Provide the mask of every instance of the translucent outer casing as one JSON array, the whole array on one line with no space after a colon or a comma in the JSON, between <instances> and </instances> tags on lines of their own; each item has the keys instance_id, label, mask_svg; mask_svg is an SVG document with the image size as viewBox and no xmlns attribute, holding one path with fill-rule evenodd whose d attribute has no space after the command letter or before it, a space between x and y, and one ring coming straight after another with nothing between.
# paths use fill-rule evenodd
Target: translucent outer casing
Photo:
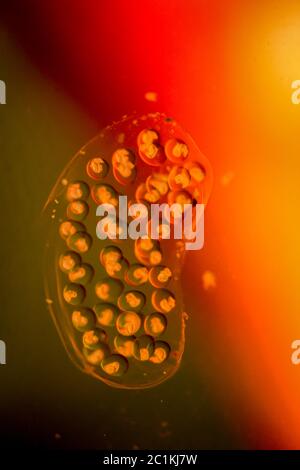
<instances>
[{"instance_id":1,"label":"translucent outer casing","mask_svg":"<svg viewBox=\"0 0 300 470\"><path fill-rule=\"evenodd\" d=\"M152 203L170 203L187 197L187 202L206 204L211 190L212 174L209 162L202 154L191 137L173 120L160 113L140 116L126 117L106 128L75 155L59 177L46 203L43 215L43 222L46 234L46 246L44 275L45 279L46 301L62 341L72 361L83 371L111 386L130 389L140 389L155 386L172 376L178 369L184 349L186 315L183 304L180 277L185 251L185 240L147 240L144 246L142 241L129 238L122 240L100 240L96 235L96 226L100 219L95 213L100 202L114 203L118 210L118 195L127 195L128 205L142 201L150 210ZM128 225L133 219L128 216Z\"/></svg>"}]
</instances>

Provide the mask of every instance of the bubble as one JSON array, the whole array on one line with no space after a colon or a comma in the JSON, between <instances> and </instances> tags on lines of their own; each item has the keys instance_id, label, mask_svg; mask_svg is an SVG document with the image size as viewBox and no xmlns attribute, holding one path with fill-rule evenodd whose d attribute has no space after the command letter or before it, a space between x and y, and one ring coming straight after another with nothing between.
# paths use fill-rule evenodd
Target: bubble
<instances>
[{"instance_id":1,"label":"bubble","mask_svg":"<svg viewBox=\"0 0 300 470\"><path fill-rule=\"evenodd\" d=\"M94 312L90 309L86 308L78 308L78 309L72 311L72 323L73 325L78 331L83 332L89 330L93 327L95 326L96 319L95 316Z\"/></svg>"},{"instance_id":2,"label":"bubble","mask_svg":"<svg viewBox=\"0 0 300 470\"><path fill-rule=\"evenodd\" d=\"M80 285L72 283L69 283L64 287L63 292L63 296L65 301L69 304L74 305L78 305L82 303L85 297L85 289Z\"/></svg>"},{"instance_id":3,"label":"bubble","mask_svg":"<svg viewBox=\"0 0 300 470\"><path fill-rule=\"evenodd\" d=\"M126 272L128 269L128 262L124 259L117 263L111 264L106 265L106 272L112 277L118 279L124 279Z\"/></svg>"},{"instance_id":4,"label":"bubble","mask_svg":"<svg viewBox=\"0 0 300 470\"><path fill-rule=\"evenodd\" d=\"M164 239L161 233L166 233L164 223L160 223L157 231L159 239L152 240L150 235L135 240L122 238L101 240L97 237L96 228L100 218L96 214L97 205L109 202L115 207L117 214L116 226L118 231L126 232L126 221L123 215L119 217L119 195L127 195L128 207L140 201L146 206L148 218L147 228L151 228L151 209L153 203L164 204L178 203L183 207L186 202L206 204L211 190L212 176L210 165L191 138L176 121L160 113L151 113L122 120L109 126L78 152L59 177L49 197L44 214L44 223L46 244L45 277L47 306L51 313L69 356L85 372L111 386L127 389L141 389L158 385L172 376L178 369L184 349L186 315L184 308L180 277L185 255L185 240L179 240L169 239ZM137 222L139 214L128 216L127 227L131 221Z\"/></svg>"},{"instance_id":5,"label":"bubble","mask_svg":"<svg viewBox=\"0 0 300 470\"><path fill-rule=\"evenodd\" d=\"M143 307L145 303L145 297L143 293L138 291L127 291L120 296L118 300L118 305L121 310L123 310L140 311Z\"/></svg>"},{"instance_id":6,"label":"bubble","mask_svg":"<svg viewBox=\"0 0 300 470\"><path fill-rule=\"evenodd\" d=\"M111 245L112 246L107 246L103 249L101 250L100 255L100 261L104 267L107 264L119 261L123 258L123 255L121 249L115 246Z\"/></svg>"},{"instance_id":7,"label":"bubble","mask_svg":"<svg viewBox=\"0 0 300 470\"><path fill-rule=\"evenodd\" d=\"M125 357L121 356L123 355L114 354L102 360L101 365L102 368L105 373L112 376L121 376L127 372L128 367L128 363Z\"/></svg>"},{"instance_id":8,"label":"bubble","mask_svg":"<svg viewBox=\"0 0 300 470\"><path fill-rule=\"evenodd\" d=\"M139 361L149 361L150 357L153 355L154 351L154 342L152 337L147 335L143 335L136 339L134 343L134 349L133 354L135 358Z\"/></svg>"},{"instance_id":9,"label":"bubble","mask_svg":"<svg viewBox=\"0 0 300 470\"><path fill-rule=\"evenodd\" d=\"M146 181L146 188L149 192L154 191L154 190L158 192L160 197L163 196L167 195L168 192L170 188L169 189L168 179L168 175L161 173L157 172L152 175L149 176Z\"/></svg>"},{"instance_id":10,"label":"bubble","mask_svg":"<svg viewBox=\"0 0 300 470\"><path fill-rule=\"evenodd\" d=\"M187 204L192 204L193 200L193 199L191 195L188 191L181 190L183 191L170 191L168 195L168 201L170 205L174 204L175 203L180 205L182 213L185 210L184 205Z\"/></svg>"},{"instance_id":11,"label":"bubble","mask_svg":"<svg viewBox=\"0 0 300 470\"><path fill-rule=\"evenodd\" d=\"M133 264L128 270L126 273L126 282L131 285L134 286L139 286L144 284L148 281L149 273L148 269L147 267L140 264Z\"/></svg>"},{"instance_id":12,"label":"bubble","mask_svg":"<svg viewBox=\"0 0 300 470\"><path fill-rule=\"evenodd\" d=\"M130 312L123 312L118 316L116 324L117 329L120 334L124 336L131 336L137 333L140 329L142 324L142 320L140 315L135 312L128 311Z\"/></svg>"},{"instance_id":13,"label":"bubble","mask_svg":"<svg viewBox=\"0 0 300 470\"><path fill-rule=\"evenodd\" d=\"M186 161L189 154L189 148L187 144L182 140L178 139L171 139L167 141L165 145L165 149L166 155L169 160L174 163L183 163Z\"/></svg>"},{"instance_id":14,"label":"bubble","mask_svg":"<svg viewBox=\"0 0 300 470\"><path fill-rule=\"evenodd\" d=\"M96 366L100 366L102 362L102 360L106 358L110 353L109 347L105 344L103 344L99 343L94 349L83 348L83 353L87 360L89 364L95 365Z\"/></svg>"},{"instance_id":15,"label":"bubble","mask_svg":"<svg viewBox=\"0 0 300 470\"><path fill-rule=\"evenodd\" d=\"M124 148L120 148L115 151L112 156L113 173L115 178L120 184L125 185L134 181L136 175L135 160L135 156L131 150Z\"/></svg>"},{"instance_id":16,"label":"bubble","mask_svg":"<svg viewBox=\"0 0 300 470\"><path fill-rule=\"evenodd\" d=\"M67 251L59 257L59 266L62 271L66 273L71 271L72 270L81 263L81 258L79 254L71 251Z\"/></svg>"},{"instance_id":17,"label":"bubble","mask_svg":"<svg viewBox=\"0 0 300 470\"><path fill-rule=\"evenodd\" d=\"M67 240L67 245L69 248L82 254L87 253L91 247L92 243L92 239L90 235L84 232L76 232L76 233L70 236Z\"/></svg>"},{"instance_id":18,"label":"bubble","mask_svg":"<svg viewBox=\"0 0 300 470\"><path fill-rule=\"evenodd\" d=\"M137 239L135 242L135 255L138 260L143 264L148 266L152 266L160 264L162 260L162 254L159 241L150 239L149 237L145 239Z\"/></svg>"},{"instance_id":19,"label":"bubble","mask_svg":"<svg viewBox=\"0 0 300 470\"><path fill-rule=\"evenodd\" d=\"M162 254L160 250L154 250L150 252L149 257L149 263L151 266L160 264L162 260Z\"/></svg>"},{"instance_id":20,"label":"bubble","mask_svg":"<svg viewBox=\"0 0 300 470\"><path fill-rule=\"evenodd\" d=\"M167 327L167 319L163 314L157 313L153 313L151 314L146 316L144 323L144 328L147 334L156 337L164 333Z\"/></svg>"},{"instance_id":21,"label":"bubble","mask_svg":"<svg viewBox=\"0 0 300 470\"><path fill-rule=\"evenodd\" d=\"M111 186L107 184L101 183L102 184L97 184L92 187L92 196L96 204L103 204L107 203L112 205L115 207L119 206L118 205L118 194L116 190Z\"/></svg>"},{"instance_id":22,"label":"bubble","mask_svg":"<svg viewBox=\"0 0 300 470\"><path fill-rule=\"evenodd\" d=\"M100 157L94 157L87 162L86 169L87 175L94 180L98 181L99 180L103 179L107 174L109 170L109 166L107 162L103 159Z\"/></svg>"},{"instance_id":23,"label":"bubble","mask_svg":"<svg viewBox=\"0 0 300 470\"><path fill-rule=\"evenodd\" d=\"M153 286L159 288L166 287L170 282L172 278L172 273L171 269L167 266L158 266L151 268L149 274L149 280Z\"/></svg>"},{"instance_id":24,"label":"bubble","mask_svg":"<svg viewBox=\"0 0 300 470\"><path fill-rule=\"evenodd\" d=\"M97 321L101 326L106 327L111 327L115 325L116 319L119 313L119 311L117 307L112 304L108 303L99 303L95 305L94 310L96 314L97 320Z\"/></svg>"},{"instance_id":25,"label":"bubble","mask_svg":"<svg viewBox=\"0 0 300 470\"><path fill-rule=\"evenodd\" d=\"M92 279L94 275L94 270L92 266L86 263L84 263L74 267L69 273L68 275L70 282L74 283L78 283L84 285L84 286L89 283Z\"/></svg>"},{"instance_id":26,"label":"bubble","mask_svg":"<svg viewBox=\"0 0 300 470\"><path fill-rule=\"evenodd\" d=\"M59 233L61 237L63 240L67 240L71 235L73 235L78 232L83 232L85 231L85 227L82 223L69 220L65 220L67 221L62 222L59 228Z\"/></svg>"},{"instance_id":27,"label":"bubble","mask_svg":"<svg viewBox=\"0 0 300 470\"><path fill-rule=\"evenodd\" d=\"M176 306L176 302L174 294L168 290L164 289L159 289L161 290L155 290L152 295L152 304L154 308L160 312L165 313L169 313L174 310Z\"/></svg>"},{"instance_id":28,"label":"bubble","mask_svg":"<svg viewBox=\"0 0 300 470\"><path fill-rule=\"evenodd\" d=\"M165 159L165 155L162 147L159 142L160 138L159 134L156 130L152 129L143 129L139 134L137 139L137 143L139 155L144 162L149 165L154 166L160 166Z\"/></svg>"},{"instance_id":29,"label":"bubble","mask_svg":"<svg viewBox=\"0 0 300 470\"><path fill-rule=\"evenodd\" d=\"M101 281L96 283L95 287L95 291L98 298L104 301L109 302L115 302L122 292L124 287L122 283L120 281L108 278L106 278Z\"/></svg>"},{"instance_id":30,"label":"bubble","mask_svg":"<svg viewBox=\"0 0 300 470\"><path fill-rule=\"evenodd\" d=\"M89 210L89 206L88 205L85 201L79 200L74 200L68 204L67 211L67 217L70 219L77 221L81 221L85 219L87 215Z\"/></svg>"},{"instance_id":31,"label":"bubble","mask_svg":"<svg viewBox=\"0 0 300 470\"><path fill-rule=\"evenodd\" d=\"M187 168L180 166L175 166L171 171L169 175L168 182L169 186L172 191L178 191L186 188L190 185L191 177L191 176Z\"/></svg>"},{"instance_id":32,"label":"bubble","mask_svg":"<svg viewBox=\"0 0 300 470\"><path fill-rule=\"evenodd\" d=\"M135 245L136 252L141 256L144 257L149 256L150 252L154 250L158 250L159 248L159 242L148 237L147 238L139 239L136 240Z\"/></svg>"},{"instance_id":33,"label":"bubble","mask_svg":"<svg viewBox=\"0 0 300 470\"><path fill-rule=\"evenodd\" d=\"M169 345L165 342L160 341L156 341L154 344L154 350L149 360L154 364L160 364L166 361L168 358L170 354L171 349Z\"/></svg>"},{"instance_id":34,"label":"bubble","mask_svg":"<svg viewBox=\"0 0 300 470\"><path fill-rule=\"evenodd\" d=\"M195 186L198 184L203 182L205 178L206 174L205 170L203 166L197 163L193 162L186 164L186 168L191 178L191 183Z\"/></svg>"},{"instance_id":35,"label":"bubble","mask_svg":"<svg viewBox=\"0 0 300 470\"><path fill-rule=\"evenodd\" d=\"M143 203L158 203L161 197L161 196L160 192L156 189L154 188L148 189L146 184L142 183L137 188L135 196L137 201Z\"/></svg>"},{"instance_id":36,"label":"bubble","mask_svg":"<svg viewBox=\"0 0 300 470\"><path fill-rule=\"evenodd\" d=\"M88 184L82 181L76 181L69 184L66 191L66 198L69 202L74 201L82 199L87 199L88 196L90 191L89 188Z\"/></svg>"},{"instance_id":37,"label":"bubble","mask_svg":"<svg viewBox=\"0 0 300 470\"><path fill-rule=\"evenodd\" d=\"M135 336L127 336L117 335L114 339L114 346L117 352L124 356L128 358L133 356L134 352L134 350Z\"/></svg>"},{"instance_id":38,"label":"bubble","mask_svg":"<svg viewBox=\"0 0 300 470\"><path fill-rule=\"evenodd\" d=\"M107 340L107 335L105 331L101 329L97 328L90 330L84 332L82 339L83 341L83 345L88 349L96 349L100 343L106 342Z\"/></svg>"}]
</instances>

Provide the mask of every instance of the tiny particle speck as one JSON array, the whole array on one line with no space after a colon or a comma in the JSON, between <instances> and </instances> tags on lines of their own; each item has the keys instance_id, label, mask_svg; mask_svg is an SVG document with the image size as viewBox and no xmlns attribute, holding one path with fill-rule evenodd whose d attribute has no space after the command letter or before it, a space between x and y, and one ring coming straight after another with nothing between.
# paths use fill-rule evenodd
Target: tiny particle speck
<instances>
[{"instance_id":1,"label":"tiny particle speck","mask_svg":"<svg viewBox=\"0 0 300 470\"><path fill-rule=\"evenodd\" d=\"M66 180L65 178L61 180L61 184L65 186L68 184L67 178Z\"/></svg>"},{"instance_id":2,"label":"tiny particle speck","mask_svg":"<svg viewBox=\"0 0 300 470\"><path fill-rule=\"evenodd\" d=\"M202 280L203 288L206 290L217 287L216 286L216 278L215 274L211 271L208 270L204 272L202 276Z\"/></svg>"},{"instance_id":3,"label":"tiny particle speck","mask_svg":"<svg viewBox=\"0 0 300 470\"><path fill-rule=\"evenodd\" d=\"M125 138L125 133L120 133L117 137L117 141L120 145L121 144L124 142Z\"/></svg>"},{"instance_id":4,"label":"tiny particle speck","mask_svg":"<svg viewBox=\"0 0 300 470\"><path fill-rule=\"evenodd\" d=\"M148 101L152 102L156 102L157 100L157 93L152 91L150 91L145 93L145 99Z\"/></svg>"},{"instance_id":5,"label":"tiny particle speck","mask_svg":"<svg viewBox=\"0 0 300 470\"><path fill-rule=\"evenodd\" d=\"M61 439L61 435L59 433L55 433L54 436L54 438L58 440Z\"/></svg>"},{"instance_id":6,"label":"tiny particle speck","mask_svg":"<svg viewBox=\"0 0 300 470\"><path fill-rule=\"evenodd\" d=\"M232 181L234 177L234 173L233 171L229 171L225 173L222 176L220 181L222 186L228 186Z\"/></svg>"}]
</instances>

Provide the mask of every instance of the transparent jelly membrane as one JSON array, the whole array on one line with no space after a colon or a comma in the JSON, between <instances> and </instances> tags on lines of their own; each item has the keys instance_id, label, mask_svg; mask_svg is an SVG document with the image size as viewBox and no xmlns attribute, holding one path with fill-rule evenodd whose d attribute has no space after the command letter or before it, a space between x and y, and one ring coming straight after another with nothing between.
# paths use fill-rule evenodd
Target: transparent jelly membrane
<instances>
[{"instance_id":1,"label":"transparent jelly membrane","mask_svg":"<svg viewBox=\"0 0 300 470\"><path fill-rule=\"evenodd\" d=\"M83 371L111 386L132 389L140 389L155 386L172 376L179 367L184 349L186 314L184 310L180 278L185 252L185 240L117 239L100 240L96 235L96 226L100 219L96 214L97 205L108 202L118 208L118 195L127 195L129 206L136 202L142 202L150 209L152 203L195 202L206 204L211 189L212 177L209 162L201 153L192 139L175 121L159 113L139 116L125 117L119 122L107 127L77 153L60 175L47 201L43 216L46 239L45 273L46 301L64 345L71 359ZM128 216L128 224L133 219Z\"/></svg>"}]
</instances>

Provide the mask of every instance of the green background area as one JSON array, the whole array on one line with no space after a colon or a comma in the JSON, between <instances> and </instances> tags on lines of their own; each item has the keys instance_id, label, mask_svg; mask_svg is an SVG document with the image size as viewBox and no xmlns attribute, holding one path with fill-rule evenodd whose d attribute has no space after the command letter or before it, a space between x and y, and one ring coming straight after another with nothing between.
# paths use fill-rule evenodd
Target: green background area
<instances>
[{"instance_id":1,"label":"green background area","mask_svg":"<svg viewBox=\"0 0 300 470\"><path fill-rule=\"evenodd\" d=\"M13 41L8 32L2 29L0 35L1 79L5 80L7 87L7 104L0 107L0 148L1 178L0 193L2 212L1 237L1 297L0 336L7 344L7 365L0 367L1 398L0 409L0 430L2 442L37 447L78 449L87 448L110 449L164 449L201 448L206 449L240 447L238 423L234 428L231 415L215 398L216 379L220 363L210 363L209 349L213 347L209 332L203 330L198 316L196 329L193 314L188 323L186 349L180 370L173 378L156 388L142 391L132 391L112 389L77 370L67 357L46 307L43 289L42 255L44 244L44 236L40 213L48 195L60 172L75 152L108 122L97 122L85 114L57 87L38 71L21 50L21 46ZM192 311L193 297L198 290L187 266L182 273L187 290L186 302L187 312ZM207 352L195 360L201 348Z\"/></svg>"}]
</instances>

